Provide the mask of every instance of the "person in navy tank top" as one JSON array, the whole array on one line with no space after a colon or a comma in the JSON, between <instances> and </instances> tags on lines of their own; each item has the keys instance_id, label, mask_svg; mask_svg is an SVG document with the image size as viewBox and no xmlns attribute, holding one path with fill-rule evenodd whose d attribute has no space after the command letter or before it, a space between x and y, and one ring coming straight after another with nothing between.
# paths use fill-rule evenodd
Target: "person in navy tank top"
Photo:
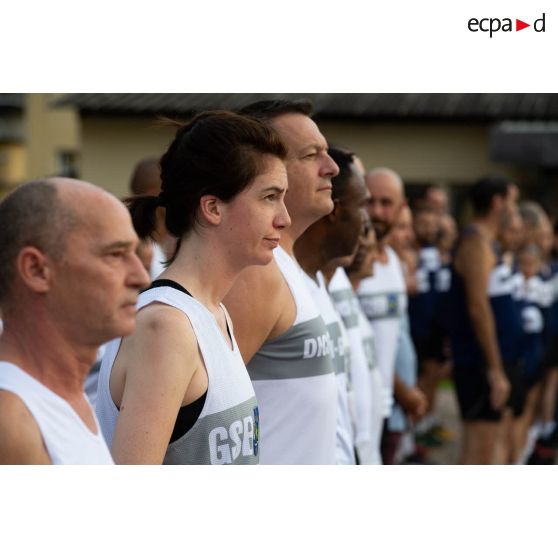
<instances>
[{"instance_id":1,"label":"person in navy tank top","mask_svg":"<svg viewBox=\"0 0 558 558\"><path fill-rule=\"evenodd\" d=\"M472 223L465 229L458 241L452 266L452 281L448 301L449 329L454 365L454 378L463 425L463 442L461 462L467 464L488 464L506 461L508 451L501 416L508 403L516 374L514 369L519 328L517 308L512 299L511 270L502 264L495 241L504 215L516 207L517 190L508 180L498 177L488 177L478 181L471 189L470 194L474 215Z\"/></svg>"}]
</instances>

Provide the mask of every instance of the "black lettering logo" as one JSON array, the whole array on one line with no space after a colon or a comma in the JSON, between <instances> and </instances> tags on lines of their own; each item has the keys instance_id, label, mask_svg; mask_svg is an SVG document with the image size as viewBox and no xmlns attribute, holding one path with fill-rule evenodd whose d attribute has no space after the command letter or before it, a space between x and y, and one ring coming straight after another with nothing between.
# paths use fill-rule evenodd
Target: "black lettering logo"
<instances>
[{"instance_id":1,"label":"black lettering logo","mask_svg":"<svg viewBox=\"0 0 558 558\"><path fill-rule=\"evenodd\" d=\"M488 33L491 39L495 33L502 32L517 32L531 27L536 33L546 32L546 15L544 12L541 17L537 19L531 24L515 17L515 27L513 24L513 18L472 18L468 20L468 30L475 33L478 32Z\"/></svg>"}]
</instances>

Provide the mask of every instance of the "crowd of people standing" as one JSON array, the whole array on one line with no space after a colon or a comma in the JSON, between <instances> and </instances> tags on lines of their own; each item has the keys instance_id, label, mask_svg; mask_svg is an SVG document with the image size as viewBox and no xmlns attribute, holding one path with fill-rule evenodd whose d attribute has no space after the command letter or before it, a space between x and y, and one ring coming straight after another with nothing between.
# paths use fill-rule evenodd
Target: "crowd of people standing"
<instances>
[{"instance_id":1,"label":"crowd of people standing","mask_svg":"<svg viewBox=\"0 0 558 558\"><path fill-rule=\"evenodd\" d=\"M51 177L21 185L0 203L0 304L4 328L0 341L0 463L237 464L368 464L431 463L427 449L452 438L435 413L439 382L454 385L463 423L461 463L554 463L555 423L558 370L558 266L553 262L554 237L550 217L533 201L521 201L519 187L503 177L483 177L471 189L472 221L459 232L443 189L431 187L409 204L402 179L393 168L376 167L368 171L350 147L330 145L312 118L308 101L260 101L235 113L218 110L201 113L177 128L175 138L162 157L142 160L133 173L127 207L102 189L77 180Z\"/></svg>"}]
</instances>

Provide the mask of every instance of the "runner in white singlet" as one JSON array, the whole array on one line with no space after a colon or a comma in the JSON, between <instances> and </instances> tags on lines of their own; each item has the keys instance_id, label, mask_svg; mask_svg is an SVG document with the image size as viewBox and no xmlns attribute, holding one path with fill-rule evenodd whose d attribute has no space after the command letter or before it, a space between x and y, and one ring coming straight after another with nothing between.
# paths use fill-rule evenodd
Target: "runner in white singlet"
<instances>
[{"instance_id":1,"label":"runner in white singlet","mask_svg":"<svg viewBox=\"0 0 558 558\"><path fill-rule=\"evenodd\" d=\"M326 140L309 116L311 105L306 102L274 100L256 103L243 111L267 122L277 130L288 149L287 161L288 191L284 199L292 221L291 227L282 234L280 249L276 250L272 264L262 268L253 267L243 272L225 299L225 303L232 316L239 345L251 376L259 405L261 421L260 438L261 445L260 464L332 464L336 463L335 446L336 390L333 372L319 348L327 331L304 282L300 268L294 258L293 245L308 226L332 211L331 180L338 172L337 166L328 154Z\"/></svg>"},{"instance_id":2,"label":"runner in white singlet","mask_svg":"<svg viewBox=\"0 0 558 558\"><path fill-rule=\"evenodd\" d=\"M283 160L287 152L277 133L257 120L222 111L209 111L198 115L189 123L178 129L175 139L161 159L162 190L158 197L148 196L131 199L130 205L133 221L140 237L148 237L153 231L153 216L160 205L166 209L166 229L179 239L172 261L151 287L140 295L137 330L132 336L113 342L107 349L101 367L97 405L97 413L117 463L214 464L256 464L259 459L259 412L251 383L234 336L232 325L221 301L245 266L270 264L284 228L291 224L283 199L288 184Z\"/></svg>"}]
</instances>

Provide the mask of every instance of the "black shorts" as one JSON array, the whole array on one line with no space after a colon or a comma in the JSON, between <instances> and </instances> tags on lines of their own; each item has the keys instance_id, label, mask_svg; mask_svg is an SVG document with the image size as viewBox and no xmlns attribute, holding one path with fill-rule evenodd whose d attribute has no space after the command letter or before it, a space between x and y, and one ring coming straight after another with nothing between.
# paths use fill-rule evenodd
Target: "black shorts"
<instances>
[{"instance_id":1,"label":"black shorts","mask_svg":"<svg viewBox=\"0 0 558 558\"><path fill-rule=\"evenodd\" d=\"M453 375L461 416L464 421L499 421L502 415L502 410L497 411L492 408L490 401L490 387L488 383L486 366L482 365L460 366L456 364L453 369ZM517 365L505 365L504 369L511 386L511 392L506 407L511 408L515 417L522 415L524 409L526 394L526 388Z\"/></svg>"},{"instance_id":2,"label":"black shorts","mask_svg":"<svg viewBox=\"0 0 558 558\"><path fill-rule=\"evenodd\" d=\"M435 360L436 362L443 363L449 360L449 340L443 329L433 324L431 330L425 335L415 337L413 340L419 363L425 360Z\"/></svg>"}]
</instances>

